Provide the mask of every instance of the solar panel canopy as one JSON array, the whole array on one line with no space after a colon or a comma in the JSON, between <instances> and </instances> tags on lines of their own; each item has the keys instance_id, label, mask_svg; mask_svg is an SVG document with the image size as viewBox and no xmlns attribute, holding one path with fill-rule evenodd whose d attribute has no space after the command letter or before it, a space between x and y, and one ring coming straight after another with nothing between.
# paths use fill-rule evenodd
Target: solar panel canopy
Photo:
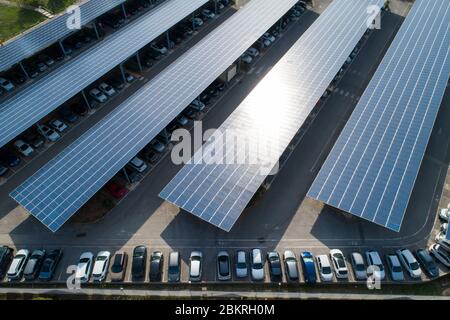
<instances>
[{"instance_id":1,"label":"solar panel canopy","mask_svg":"<svg viewBox=\"0 0 450 320\"><path fill-rule=\"evenodd\" d=\"M218 77L251 45L295 4L298 0L252 0L244 6L182 56L66 149L11 193L10 196L52 231L56 231L109 180L122 168Z\"/></svg>"},{"instance_id":2,"label":"solar panel canopy","mask_svg":"<svg viewBox=\"0 0 450 320\"><path fill-rule=\"evenodd\" d=\"M395 231L400 230L407 207L447 84L450 70L449 48L450 42L449 28L450 16L450 2L443 0L431 1L417 0L360 100L311 187L307 195L334 207Z\"/></svg>"},{"instance_id":3,"label":"solar panel canopy","mask_svg":"<svg viewBox=\"0 0 450 320\"><path fill-rule=\"evenodd\" d=\"M29 57L42 50L68 35L75 30L72 30L67 27L67 21L71 16L71 12L67 13L62 13L51 19L44 22L16 37L0 45L0 70L5 70L24 59ZM79 4L81 25L86 25L97 17L119 5L126 0L89 0Z\"/></svg>"},{"instance_id":4,"label":"solar panel canopy","mask_svg":"<svg viewBox=\"0 0 450 320\"><path fill-rule=\"evenodd\" d=\"M190 163L186 164L162 191L159 196L204 220L226 231L230 231L237 220L265 179L277 164L280 157L365 32L368 18L367 9L369 5L383 5L383 1L366 0L360 1L335 0L274 67L220 127L215 135L194 156Z\"/></svg>"},{"instance_id":5,"label":"solar panel canopy","mask_svg":"<svg viewBox=\"0 0 450 320\"><path fill-rule=\"evenodd\" d=\"M11 98L0 104L0 147L4 145L54 110L93 82L97 80L125 60L207 2L209 0L170 0L162 4L153 10L124 27L75 58L69 61L32 85L19 92Z\"/></svg>"}]
</instances>

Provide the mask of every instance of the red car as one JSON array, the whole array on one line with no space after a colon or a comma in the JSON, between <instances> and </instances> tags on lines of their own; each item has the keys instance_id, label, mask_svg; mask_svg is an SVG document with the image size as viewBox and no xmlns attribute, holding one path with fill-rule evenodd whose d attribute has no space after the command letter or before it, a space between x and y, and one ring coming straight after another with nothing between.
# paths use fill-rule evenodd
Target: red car
<instances>
[{"instance_id":1,"label":"red car","mask_svg":"<svg viewBox=\"0 0 450 320\"><path fill-rule=\"evenodd\" d=\"M113 197L117 199L121 199L127 192L127 189L124 187L118 184L111 182L106 185L106 187L107 189Z\"/></svg>"}]
</instances>

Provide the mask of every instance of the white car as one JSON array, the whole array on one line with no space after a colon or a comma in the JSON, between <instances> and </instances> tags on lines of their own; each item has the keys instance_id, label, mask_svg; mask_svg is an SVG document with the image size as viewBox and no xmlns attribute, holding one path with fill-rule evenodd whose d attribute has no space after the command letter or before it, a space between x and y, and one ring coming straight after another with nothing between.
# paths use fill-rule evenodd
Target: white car
<instances>
[{"instance_id":1,"label":"white car","mask_svg":"<svg viewBox=\"0 0 450 320\"><path fill-rule=\"evenodd\" d=\"M93 268L92 276L94 281L102 282L106 278L109 266L110 258L111 254L107 251L101 251L101 253L100 251L95 259L95 262Z\"/></svg>"},{"instance_id":2,"label":"white car","mask_svg":"<svg viewBox=\"0 0 450 320\"><path fill-rule=\"evenodd\" d=\"M38 127L38 131L48 140L52 142L59 140L60 136L58 133L49 127L45 125L39 125Z\"/></svg>"},{"instance_id":3,"label":"white car","mask_svg":"<svg viewBox=\"0 0 450 320\"><path fill-rule=\"evenodd\" d=\"M252 279L258 281L263 281L265 277L264 268L264 262L262 253L260 249L252 249L250 253L251 274Z\"/></svg>"},{"instance_id":4,"label":"white car","mask_svg":"<svg viewBox=\"0 0 450 320\"><path fill-rule=\"evenodd\" d=\"M253 58L249 55L244 53L245 54L241 55L241 61L246 64L251 64L253 62Z\"/></svg>"},{"instance_id":5,"label":"white car","mask_svg":"<svg viewBox=\"0 0 450 320\"><path fill-rule=\"evenodd\" d=\"M365 253L368 267L368 275L370 276L373 274L376 278L380 280L384 280L385 278L385 273L384 266L379 255L377 251L370 250Z\"/></svg>"},{"instance_id":6,"label":"white car","mask_svg":"<svg viewBox=\"0 0 450 320\"><path fill-rule=\"evenodd\" d=\"M440 244L434 244L430 246L429 250L430 252L436 259L447 267L450 268L450 258L448 254L442 247Z\"/></svg>"},{"instance_id":7,"label":"white car","mask_svg":"<svg viewBox=\"0 0 450 320\"><path fill-rule=\"evenodd\" d=\"M446 232L442 231L438 233L435 238L435 242L445 241L446 239Z\"/></svg>"},{"instance_id":8,"label":"white car","mask_svg":"<svg viewBox=\"0 0 450 320\"><path fill-rule=\"evenodd\" d=\"M386 257L387 267L390 272L391 277L393 281L403 281L404 279L404 275L398 256L391 254L387 254Z\"/></svg>"},{"instance_id":9,"label":"white car","mask_svg":"<svg viewBox=\"0 0 450 320\"><path fill-rule=\"evenodd\" d=\"M188 21L192 22L195 27L201 27L204 23L202 19L197 17L193 18L189 18L191 19Z\"/></svg>"},{"instance_id":10,"label":"white car","mask_svg":"<svg viewBox=\"0 0 450 320\"><path fill-rule=\"evenodd\" d=\"M267 40L268 40L272 43L274 43L276 39L273 35L268 32L266 32L262 37L262 39Z\"/></svg>"},{"instance_id":11,"label":"white car","mask_svg":"<svg viewBox=\"0 0 450 320\"><path fill-rule=\"evenodd\" d=\"M202 12L203 17L205 17L207 19L214 19L215 17L215 15L211 10L207 9L203 9Z\"/></svg>"},{"instance_id":12,"label":"white car","mask_svg":"<svg viewBox=\"0 0 450 320\"><path fill-rule=\"evenodd\" d=\"M168 53L168 49L165 46L157 44L158 43L154 42L150 44L150 47L154 50L163 55L167 54Z\"/></svg>"},{"instance_id":13,"label":"white car","mask_svg":"<svg viewBox=\"0 0 450 320\"><path fill-rule=\"evenodd\" d=\"M24 249L20 249L17 253L11 263L8 270L7 275L8 279L11 280L20 280L22 276L24 269L30 255L30 254L29 250Z\"/></svg>"},{"instance_id":14,"label":"white car","mask_svg":"<svg viewBox=\"0 0 450 320\"><path fill-rule=\"evenodd\" d=\"M191 102L190 107L196 110L196 111L200 111L204 110L205 106L205 104L199 100L197 99L195 99L195 100Z\"/></svg>"},{"instance_id":15,"label":"white car","mask_svg":"<svg viewBox=\"0 0 450 320\"><path fill-rule=\"evenodd\" d=\"M89 90L89 95L97 101L97 102L102 103L106 102L108 98L107 97L107 96L98 89L96 88Z\"/></svg>"},{"instance_id":16,"label":"white car","mask_svg":"<svg viewBox=\"0 0 450 320\"><path fill-rule=\"evenodd\" d=\"M144 172L147 168L147 165L143 160L136 156L128 163L129 167L133 168L135 170L140 173Z\"/></svg>"},{"instance_id":17,"label":"white car","mask_svg":"<svg viewBox=\"0 0 450 320\"><path fill-rule=\"evenodd\" d=\"M15 86L8 80L4 78L0 77L0 87L4 89L6 92L10 92L14 90Z\"/></svg>"},{"instance_id":18,"label":"white car","mask_svg":"<svg viewBox=\"0 0 450 320\"><path fill-rule=\"evenodd\" d=\"M193 282L197 282L201 281L202 275L202 266L203 256L202 252L198 251L193 251L190 256L189 275L189 281Z\"/></svg>"},{"instance_id":19,"label":"white car","mask_svg":"<svg viewBox=\"0 0 450 320\"><path fill-rule=\"evenodd\" d=\"M55 119L50 121L50 126L54 128L57 131L61 133L65 131L68 127L64 122L58 119Z\"/></svg>"},{"instance_id":20,"label":"white car","mask_svg":"<svg viewBox=\"0 0 450 320\"><path fill-rule=\"evenodd\" d=\"M247 259L245 250L244 252L241 250L236 253L236 277L239 278L246 278L248 275Z\"/></svg>"},{"instance_id":21,"label":"white car","mask_svg":"<svg viewBox=\"0 0 450 320\"><path fill-rule=\"evenodd\" d=\"M18 152L25 156L29 156L33 154L34 150L30 145L22 140L18 139L20 140L18 140L14 142L14 146Z\"/></svg>"},{"instance_id":22,"label":"white car","mask_svg":"<svg viewBox=\"0 0 450 320\"><path fill-rule=\"evenodd\" d=\"M335 273L337 278L340 279L347 279L348 277L348 269L345 260L345 258L341 250L337 249L334 249L330 250L330 257L332 261Z\"/></svg>"},{"instance_id":23,"label":"white car","mask_svg":"<svg viewBox=\"0 0 450 320\"><path fill-rule=\"evenodd\" d=\"M271 46L272 42L271 41L267 39L261 38L260 40L264 47L267 47Z\"/></svg>"},{"instance_id":24,"label":"white car","mask_svg":"<svg viewBox=\"0 0 450 320\"><path fill-rule=\"evenodd\" d=\"M446 222L447 223L443 223L440 228L440 231L444 233L446 233L448 229L448 223Z\"/></svg>"},{"instance_id":25,"label":"white car","mask_svg":"<svg viewBox=\"0 0 450 320\"><path fill-rule=\"evenodd\" d=\"M363 256L358 252L353 252L350 256L350 258L354 275L356 280L366 280L367 278L367 269L364 262Z\"/></svg>"},{"instance_id":26,"label":"white car","mask_svg":"<svg viewBox=\"0 0 450 320\"><path fill-rule=\"evenodd\" d=\"M93 265L94 255L90 252L84 252L80 257L76 270L75 278L81 282L79 283L85 283L89 281L89 277L90 277Z\"/></svg>"},{"instance_id":27,"label":"white car","mask_svg":"<svg viewBox=\"0 0 450 320\"><path fill-rule=\"evenodd\" d=\"M102 82L99 86L100 91L101 91L105 94L110 97L114 95L116 92L112 86L104 82Z\"/></svg>"},{"instance_id":28,"label":"white car","mask_svg":"<svg viewBox=\"0 0 450 320\"><path fill-rule=\"evenodd\" d=\"M440 245L444 251L445 250L448 253L450 253L450 241L449 241L444 237L440 239L435 242Z\"/></svg>"},{"instance_id":29,"label":"white car","mask_svg":"<svg viewBox=\"0 0 450 320\"><path fill-rule=\"evenodd\" d=\"M412 278L420 278L422 273L421 269L418 262L409 249L400 249L396 251L396 253L403 266Z\"/></svg>"},{"instance_id":30,"label":"white car","mask_svg":"<svg viewBox=\"0 0 450 320\"><path fill-rule=\"evenodd\" d=\"M333 280L333 273L331 265L327 255L320 255L316 256L316 262L321 280L324 282L328 282Z\"/></svg>"},{"instance_id":31,"label":"white car","mask_svg":"<svg viewBox=\"0 0 450 320\"><path fill-rule=\"evenodd\" d=\"M245 52L246 54L251 56L253 58L257 57L257 55L258 57L260 53L259 52L256 48L250 47L252 48L250 48Z\"/></svg>"}]
</instances>

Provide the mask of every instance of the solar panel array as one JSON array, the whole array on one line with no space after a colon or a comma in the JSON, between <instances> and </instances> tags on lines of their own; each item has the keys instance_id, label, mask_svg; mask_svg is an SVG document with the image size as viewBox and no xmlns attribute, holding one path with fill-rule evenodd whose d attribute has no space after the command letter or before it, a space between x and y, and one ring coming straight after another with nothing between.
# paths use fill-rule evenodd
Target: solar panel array
<instances>
[{"instance_id":1,"label":"solar panel array","mask_svg":"<svg viewBox=\"0 0 450 320\"><path fill-rule=\"evenodd\" d=\"M68 29L66 23L71 16L71 13L61 13L55 17L41 24L6 42L0 46L0 70L5 70L24 59L29 57L42 50L68 35L75 30ZM85 25L104 13L126 1L124 0L88 0L79 5L81 22L81 25Z\"/></svg>"},{"instance_id":2,"label":"solar panel array","mask_svg":"<svg viewBox=\"0 0 450 320\"><path fill-rule=\"evenodd\" d=\"M273 168L286 148L367 29L367 9L369 5L382 5L383 1L368 0L360 1L335 0L275 66L222 125L212 139L207 142L201 151L195 154L192 163L186 164L160 194L161 197L202 219L226 231L231 229L262 183Z\"/></svg>"},{"instance_id":3,"label":"solar panel array","mask_svg":"<svg viewBox=\"0 0 450 320\"><path fill-rule=\"evenodd\" d=\"M193 0L189 1L179 0L169 0L158 7L112 35L51 73L4 102L0 106L0 147L4 145L85 88L122 62L204 4L209 0Z\"/></svg>"},{"instance_id":4,"label":"solar panel array","mask_svg":"<svg viewBox=\"0 0 450 320\"><path fill-rule=\"evenodd\" d=\"M355 109L309 191L307 195L332 206L395 231L400 230L410 197L448 81L450 69L449 49L450 41L449 27L450 17L450 3L445 0L416 0L412 9Z\"/></svg>"},{"instance_id":5,"label":"solar panel array","mask_svg":"<svg viewBox=\"0 0 450 320\"><path fill-rule=\"evenodd\" d=\"M207 36L111 113L10 194L14 199L52 231L56 231L109 180L203 91L233 63L249 47L268 29L295 4L298 0L252 0Z\"/></svg>"}]
</instances>

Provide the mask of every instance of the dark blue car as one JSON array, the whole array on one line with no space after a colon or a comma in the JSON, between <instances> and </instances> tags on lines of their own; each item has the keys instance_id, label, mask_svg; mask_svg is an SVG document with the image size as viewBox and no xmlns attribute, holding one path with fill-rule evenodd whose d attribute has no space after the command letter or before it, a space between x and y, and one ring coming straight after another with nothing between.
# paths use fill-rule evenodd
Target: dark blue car
<instances>
[{"instance_id":1,"label":"dark blue car","mask_svg":"<svg viewBox=\"0 0 450 320\"><path fill-rule=\"evenodd\" d=\"M306 283L311 284L315 284L317 279L316 276L316 271L313 256L310 252L302 252L301 255L301 259L303 268L303 273L305 280Z\"/></svg>"},{"instance_id":2,"label":"dark blue car","mask_svg":"<svg viewBox=\"0 0 450 320\"><path fill-rule=\"evenodd\" d=\"M1 157L1 162L5 163L7 166L12 167L18 166L20 163L20 158L19 158L11 152L9 151L4 151Z\"/></svg>"}]
</instances>

